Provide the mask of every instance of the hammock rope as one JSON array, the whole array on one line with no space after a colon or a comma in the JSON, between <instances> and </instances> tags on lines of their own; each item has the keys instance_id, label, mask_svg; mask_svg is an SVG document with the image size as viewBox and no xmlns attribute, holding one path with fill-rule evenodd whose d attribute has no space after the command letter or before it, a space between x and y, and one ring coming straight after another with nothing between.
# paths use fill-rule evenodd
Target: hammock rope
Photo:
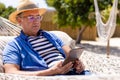
<instances>
[{"instance_id":1,"label":"hammock rope","mask_svg":"<svg viewBox=\"0 0 120 80\"><path fill-rule=\"evenodd\" d=\"M12 35L10 36L14 36L19 35L19 34L21 30L21 28L17 25L14 24L8 20L2 17L0 17L0 35L8 36Z\"/></svg>"},{"instance_id":2,"label":"hammock rope","mask_svg":"<svg viewBox=\"0 0 120 80\"><path fill-rule=\"evenodd\" d=\"M107 22L105 23L104 24L101 18L101 15L99 11L97 0L94 0L95 10L96 20L96 24L98 35L101 40L107 41L111 38L114 33L116 26L117 12L117 10L118 0L114 0L111 12L110 11L110 15Z\"/></svg>"}]
</instances>

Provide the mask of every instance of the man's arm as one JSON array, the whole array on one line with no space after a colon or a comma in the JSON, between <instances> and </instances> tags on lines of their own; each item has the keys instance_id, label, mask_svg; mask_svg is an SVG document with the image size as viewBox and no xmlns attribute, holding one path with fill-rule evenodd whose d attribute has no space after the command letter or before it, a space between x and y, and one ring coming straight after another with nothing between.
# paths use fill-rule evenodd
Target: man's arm
<instances>
[{"instance_id":1,"label":"man's arm","mask_svg":"<svg viewBox=\"0 0 120 80\"><path fill-rule=\"evenodd\" d=\"M65 52L67 58L68 55L69 57L69 53L71 49L69 46L65 45L62 47Z\"/></svg>"},{"instance_id":2,"label":"man's arm","mask_svg":"<svg viewBox=\"0 0 120 80\"><path fill-rule=\"evenodd\" d=\"M54 73L50 73L50 70L49 69L42 71L21 71L19 66L15 64L4 64L5 73L11 73L16 74L29 75L34 76L38 76L42 75L40 76L48 75L52 75Z\"/></svg>"},{"instance_id":3,"label":"man's arm","mask_svg":"<svg viewBox=\"0 0 120 80\"><path fill-rule=\"evenodd\" d=\"M64 74L68 72L71 68L73 65L72 63L69 63L64 66L62 66L62 62L60 62L54 66L50 68L45 70L35 71L24 71L20 70L20 68L18 65L14 64L4 64L5 73L9 73L18 74L24 75L37 76L47 76L60 74Z\"/></svg>"}]
</instances>

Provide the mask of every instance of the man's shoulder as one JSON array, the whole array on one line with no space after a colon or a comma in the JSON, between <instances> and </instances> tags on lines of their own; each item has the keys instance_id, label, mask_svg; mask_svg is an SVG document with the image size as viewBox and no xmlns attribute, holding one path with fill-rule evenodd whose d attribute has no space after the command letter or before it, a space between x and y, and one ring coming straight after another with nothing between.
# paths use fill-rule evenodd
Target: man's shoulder
<instances>
[{"instance_id":1,"label":"man's shoulder","mask_svg":"<svg viewBox=\"0 0 120 80\"><path fill-rule=\"evenodd\" d=\"M56 36L53 32L49 31L47 31L43 30L42 32L44 36L50 36L55 38Z\"/></svg>"}]
</instances>

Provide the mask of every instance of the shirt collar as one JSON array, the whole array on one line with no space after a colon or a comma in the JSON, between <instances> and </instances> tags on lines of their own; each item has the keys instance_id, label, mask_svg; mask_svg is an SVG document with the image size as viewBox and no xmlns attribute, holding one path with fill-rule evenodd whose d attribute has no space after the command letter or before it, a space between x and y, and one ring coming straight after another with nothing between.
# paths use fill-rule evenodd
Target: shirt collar
<instances>
[{"instance_id":1,"label":"shirt collar","mask_svg":"<svg viewBox=\"0 0 120 80\"><path fill-rule=\"evenodd\" d=\"M21 29L20 37L25 40L28 40L28 37L30 36L26 35ZM39 30L38 32L38 36L42 34L43 30Z\"/></svg>"}]
</instances>

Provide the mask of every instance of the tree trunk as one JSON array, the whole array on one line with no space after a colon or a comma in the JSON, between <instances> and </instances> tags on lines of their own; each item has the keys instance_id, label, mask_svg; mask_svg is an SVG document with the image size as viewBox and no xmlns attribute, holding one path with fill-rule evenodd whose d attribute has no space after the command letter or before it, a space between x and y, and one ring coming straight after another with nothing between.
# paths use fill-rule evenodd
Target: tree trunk
<instances>
[{"instance_id":1,"label":"tree trunk","mask_svg":"<svg viewBox=\"0 0 120 80\"><path fill-rule=\"evenodd\" d=\"M81 44L82 37L83 33L87 27L88 26L84 26L80 28L79 29L79 33L76 40L76 44Z\"/></svg>"}]
</instances>

